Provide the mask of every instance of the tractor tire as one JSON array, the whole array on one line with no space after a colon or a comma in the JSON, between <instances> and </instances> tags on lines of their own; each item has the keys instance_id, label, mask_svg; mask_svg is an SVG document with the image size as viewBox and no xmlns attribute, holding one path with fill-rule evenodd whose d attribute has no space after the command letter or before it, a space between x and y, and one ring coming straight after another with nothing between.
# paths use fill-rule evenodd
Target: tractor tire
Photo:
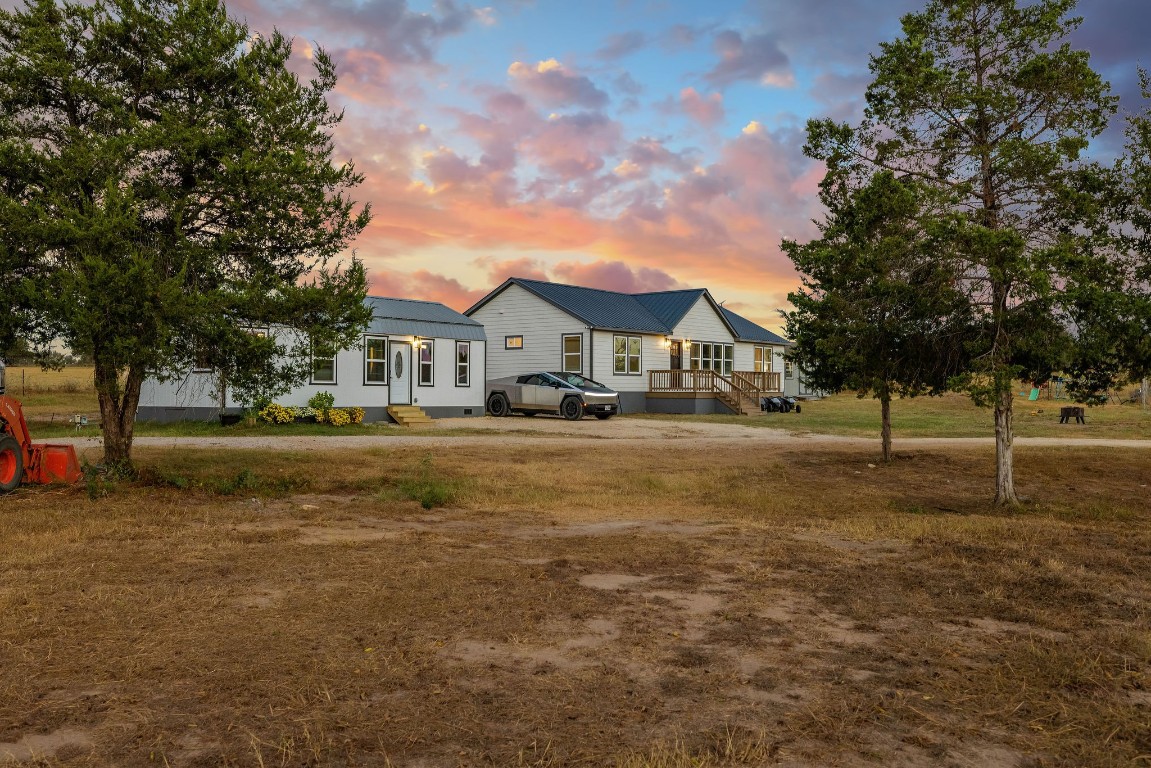
<instances>
[{"instance_id":1,"label":"tractor tire","mask_svg":"<svg viewBox=\"0 0 1151 768\"><path fill-rule=\"evenodd\" d=\"M0 437L0 494L12 491L19 487L22 481L24 469L23 462L23 454L19 443L12 437L4 435Z\"/></svg>"},{"instance_id":2,"label":"tractor tire","mask_svg":"<svg viewBox=\"0 0 1151 768\"><path fill-rule=\"evenodd\" d=\"M511 410L510 405L505 395L497 393L488 398L487 405L487 409L491 416L496 417L504 417L510 415Z\"/></svg>"},{"instance_id":3,"label":"tractor tire","mask_svg":"<svg viewBox=\"0 0 1151 768\"><path fill-rule=\"evenodd\" d=\"M567 420L579 420L583 414L583 407L577 397L568 397L562 401L560 408L560 414Z\"/></svg>"}]
</instances>

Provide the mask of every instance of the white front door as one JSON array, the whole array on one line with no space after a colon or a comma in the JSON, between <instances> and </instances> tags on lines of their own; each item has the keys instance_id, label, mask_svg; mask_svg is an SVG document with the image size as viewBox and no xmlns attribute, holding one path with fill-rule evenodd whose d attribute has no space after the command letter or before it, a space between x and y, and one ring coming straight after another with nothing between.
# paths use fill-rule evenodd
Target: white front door
<instances>
[{"instance_id":1,"label":"white front door","mask_svg":"<svg viewBox=\"0 0 1151 768\"><path fill-rule=\"evenodd\" d=\"M390 404L411 404L411 393L412 385L411 366L412 348L409 342L391 342L389 346L390 362L390 373L389 398Z\"/></svg>"}]
</instances>

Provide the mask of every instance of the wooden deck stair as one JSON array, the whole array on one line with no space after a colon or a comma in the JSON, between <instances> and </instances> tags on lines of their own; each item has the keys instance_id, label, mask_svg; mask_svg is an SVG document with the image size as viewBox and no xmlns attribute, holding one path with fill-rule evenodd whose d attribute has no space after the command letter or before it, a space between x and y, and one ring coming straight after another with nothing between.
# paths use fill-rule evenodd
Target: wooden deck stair
<instances>
[{"instance_id":1,"label":"wooden deck stair","mask_svg":"<svg viewBox=\"0 0 1151 768\"><path fill-rule=\"evenodd\" d=\"M424 413L422 409L418 406L412 405L396 405L387 407L387 413L398 423L402 426L418 426L429 425L432 423L432 419Z\"/></svg>"}]
</instances>

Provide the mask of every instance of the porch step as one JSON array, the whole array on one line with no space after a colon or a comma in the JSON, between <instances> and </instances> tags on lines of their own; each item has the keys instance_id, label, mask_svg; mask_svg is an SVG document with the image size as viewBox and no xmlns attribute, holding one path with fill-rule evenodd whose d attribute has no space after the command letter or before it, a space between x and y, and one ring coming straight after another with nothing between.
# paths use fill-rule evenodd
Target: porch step
<instances>
[{"instance_id":1,"label":"porch step","mask_svg":"<svg viewBox=\"0 0 1151 768\"><path fill-rule=\"evenodd\" d=\"M411 405L396 405L387 407L387 413L398 423L402 426L418 426L429 425L433 423L431 418L427 416L419 406Z\"/></svg>"}]
</instances>

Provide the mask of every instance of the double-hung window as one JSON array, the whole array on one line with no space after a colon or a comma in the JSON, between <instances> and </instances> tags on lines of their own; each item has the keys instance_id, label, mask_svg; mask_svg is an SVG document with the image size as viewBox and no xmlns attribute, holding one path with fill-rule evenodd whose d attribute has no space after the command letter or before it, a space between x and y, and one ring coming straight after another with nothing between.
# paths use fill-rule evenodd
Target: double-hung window
<instances>
[{"instance_id":1,"label":"double-hung window","mask_svg":"<svg viewBox=\"0 0 1151 768\"><path fill-rule=\"evenodd\" d=\"M456 341L456 387L465 387L470 386L470 342L462 341Z\"/></svg>"},{"instance_id":2,"label":"double-hung window","mask_svg":"<svg viewBox=\"0 0 1151 768\"><path fill-rule=\"evenodd\" d=\"M583 337L581 333L577 335L564 335L562 338L562 371L567 372L582 373L582 345Z\"/></svg>"},{"instance_id":3,"label":"double-hung window","mask_svg":"<svg viewBox=\"0 0 1151 768\"><path fill-rule=\"evenodd\" d=\"M336 358L334 353L326 350L314 350L312 358L312 367L311 384L336 384Z\"/></svg>"},{"instance_id":4,"label":"double-hung window","mask_svg":"<svg viewBox=\"0 0 1151 768\"><path fill-rule=\"evenodd\" d=\"M433 386L434 381L433 360L433 341L429 339L420 339L418 346L418 352L419 356L418 365L418 386Z\"/></svg>"},{"instance_id":5,"label":"double-hung window","mask_svg":"<svg viewBox=\"0 0 1151 768\"><path fill-rule=\"evenodd\" d=\"M756 346L754 349L754 372L771 372L773 363L772 356L772 348L765 346Z\"/></svg>"},{"instance_id":6,"label":"double-hung window","mask_svg":"<svg viewBox=\"0 0 1151 768\"><path fill-rule=\"evenodd\" d=\"M383 337L365 337L364 344L364 363L365 367L364 378L366 384L373 385L388 384L387 340Z\"/></svg>"},{"instance_id":7,"label":"double-hung window","mask_svg":"<svg viewBox=\"0 0 1151 768\"><path fill-rule=\"evenodd\" d=\"M641 375L641 360L642 338L638 336L629 336L615 335L614 340L614 373L621 375Z\"/></svg>"}]
</instances>

